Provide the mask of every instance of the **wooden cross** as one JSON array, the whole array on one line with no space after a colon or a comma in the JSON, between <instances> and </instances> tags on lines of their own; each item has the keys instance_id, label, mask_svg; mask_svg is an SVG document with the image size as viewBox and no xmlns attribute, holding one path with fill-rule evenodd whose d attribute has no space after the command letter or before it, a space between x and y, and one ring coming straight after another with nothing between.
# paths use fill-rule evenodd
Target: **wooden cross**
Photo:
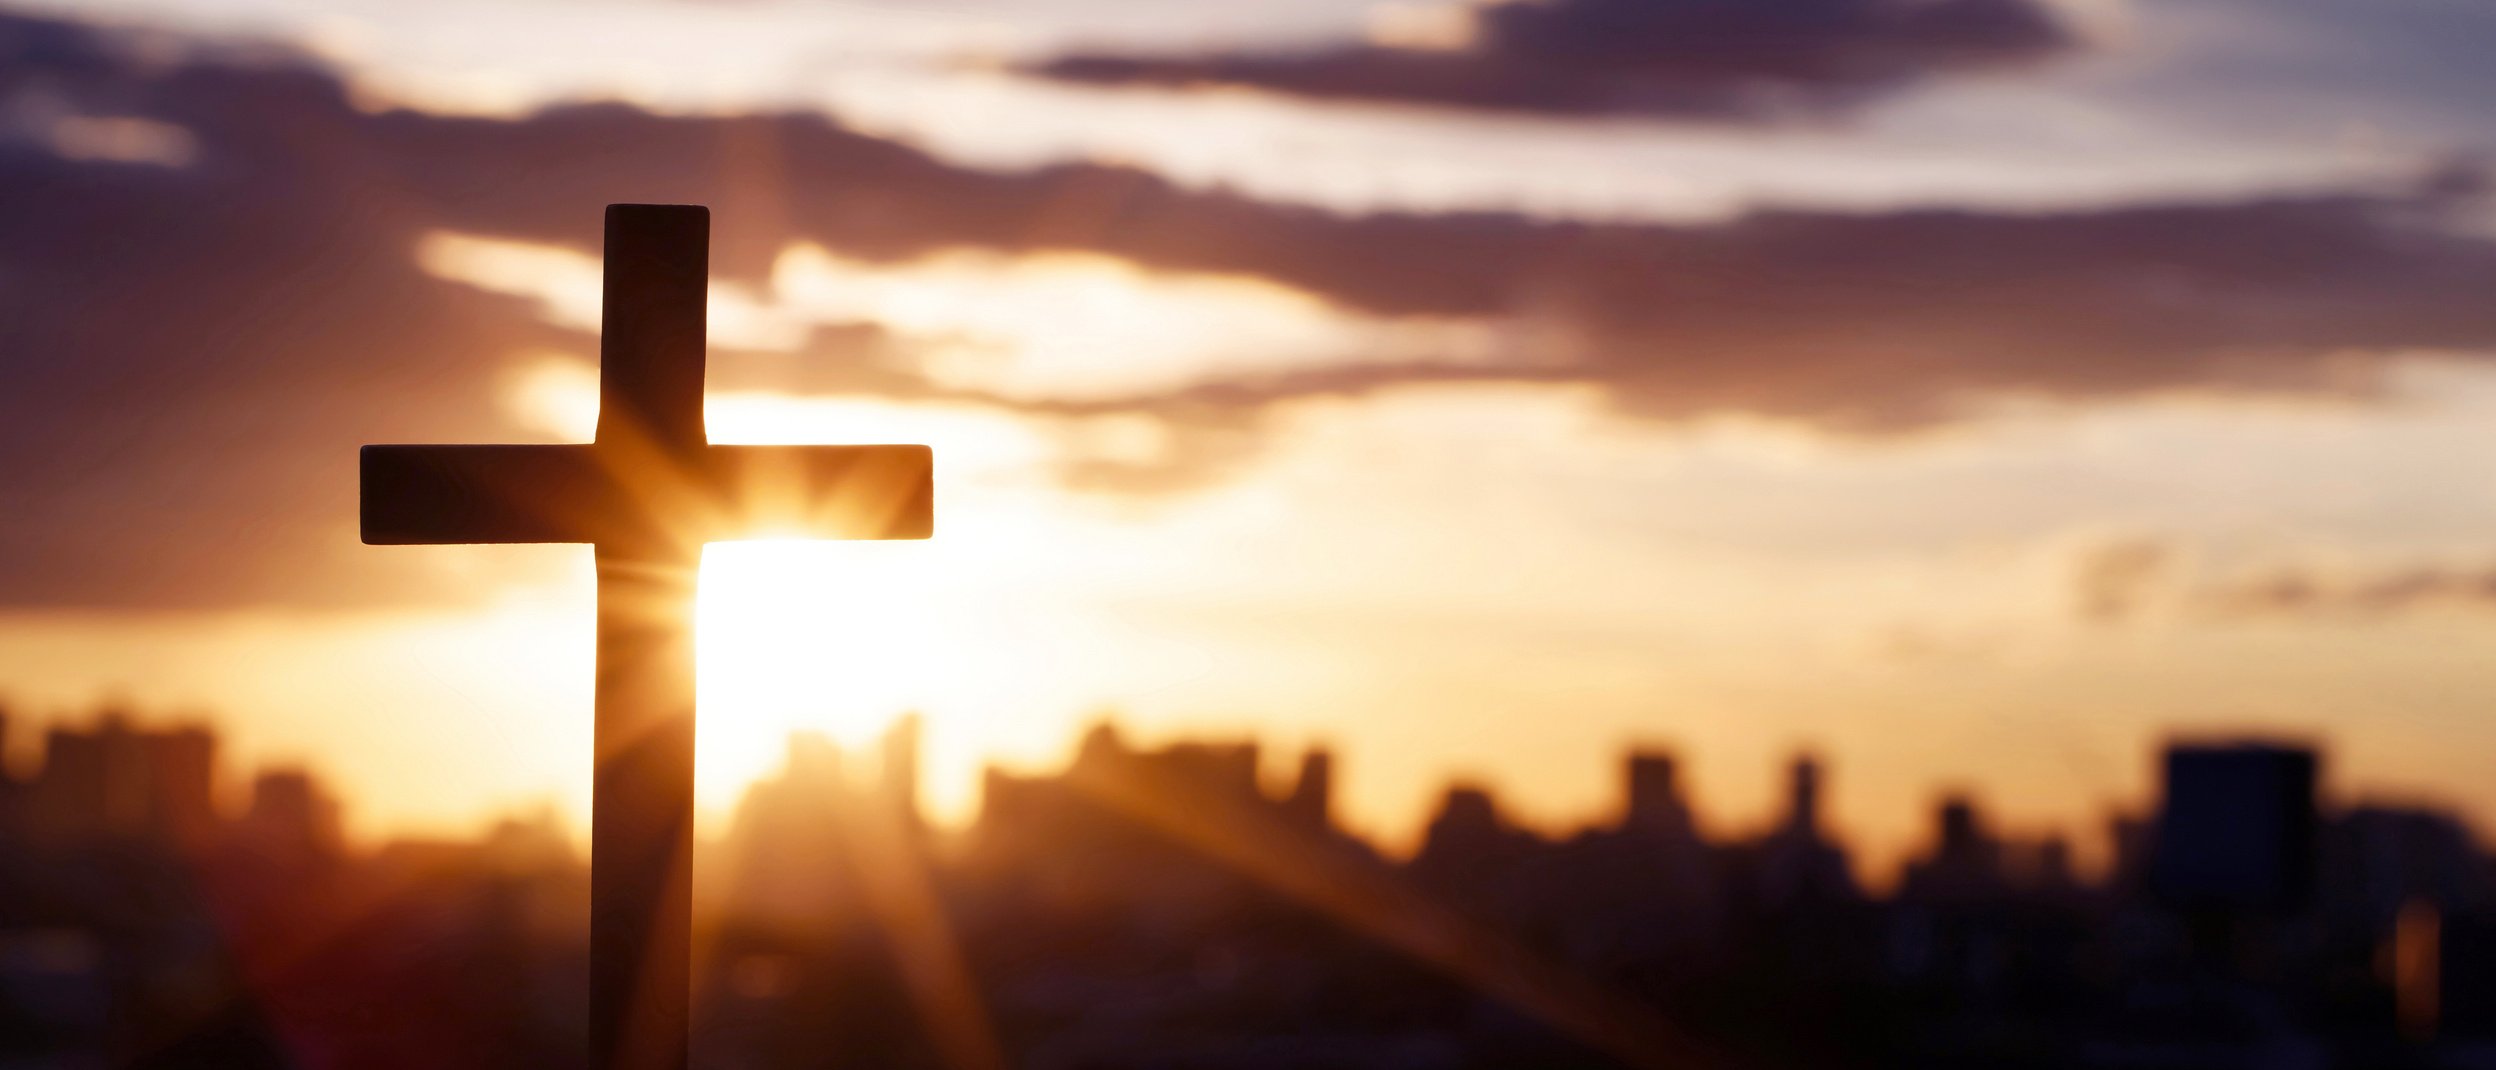
<instances>
[{"instance_id":1,"label":"wooden cross","mask_svg":"<svg viewBox=\"0 0 2496 1070\"><path fill-rule=\"evenodd\" d=\"M590 1033L593 1065L601 1070L679 1070L687 1061L695 688L691 610L704 542L763 534L859 539L927 538L932 532L932 453L926 446L721 446L708 444L703 417L709 212L702 206L617 204L606 209L600 412L594 442L586 445L371 445L361 449L361 532L365 544L593 543L598 581L592 864Z\"/></svg>"}]
</instances>

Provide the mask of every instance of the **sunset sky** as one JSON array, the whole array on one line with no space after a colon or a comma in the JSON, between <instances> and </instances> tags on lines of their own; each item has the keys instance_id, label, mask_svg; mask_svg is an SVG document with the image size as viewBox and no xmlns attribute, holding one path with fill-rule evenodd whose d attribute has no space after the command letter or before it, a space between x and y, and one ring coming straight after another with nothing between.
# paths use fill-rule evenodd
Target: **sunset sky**
<instances>
[{"instance_id":1,"label":"sunset sky","mask_svg":"<svg viewBox=\"0 0 2496 1070\"><path fill-rule=\"evenodd\" d=\"M599 212L607 201L699 201L715 210L709 421L715 442L928 442L938 455L938 538L925 544L715 545L703 570L702 792L716 812L803 727L861 740L905 708L928 715L930 806L967 814L981 763L1053 764L1104 710L1147 739L1207 733L1338 748L1347 820L1402 843L1450 776L1491 783L1522 819L1555 830L1604 816L1625 744L1677 747L1709 827L1732 832L1767 820L1785 755L1808 746L1831 760L1836 821L1886 858L1919 839L1937 791L1976 790L2013 832L2069 826L2090 854L2106 809L2140 804L2167 734L2257 732L2326 742L2334 794L2441 800L2496 818L2496 185L2496 7L2479 0L1546 0L1503 3L695 0L92 0L0 9L0 683L21 763L40 724L111 696L224 724L235 761L306 760L343 785L360 832L461 829L518 806L587 806L592 585L584 548L358 546L353 451L362 442L581 441L595 422Z\"/></svg>"}]
</instances>

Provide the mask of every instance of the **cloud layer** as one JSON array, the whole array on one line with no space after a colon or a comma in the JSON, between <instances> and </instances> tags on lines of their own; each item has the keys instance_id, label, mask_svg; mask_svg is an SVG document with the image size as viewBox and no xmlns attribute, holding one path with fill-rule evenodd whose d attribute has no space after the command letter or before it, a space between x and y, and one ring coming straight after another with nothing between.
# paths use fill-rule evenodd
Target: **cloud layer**
<instances>
[{"instance_id":1,"label":"cloud layer","mask_svg":"<svg viewBox=\"0 0 2496 1070\"><path fill-rule=\"evenodd\" d=\"M510 120L359 110L333 73L294 58L185 55L56 22L0 15L0 516L0 605L225 605L269 601L362 604L454 590L353 544L353 447L365 441L483 441L514 437L493 393L513 354L535 346L594 352L593 338L543 319L530 301L426 274L416 260L424 236L448 231L594 251L601 205L616 200L703 202L717 209L716 271L759 283L788 242L812 242L858 263L900 263L952 250L1091 252L1151 269L1243 275L1308 293L1352 314L1471 323L1496 340L1483 360L1350 364L1213 377L1135 394L989 397L921 377L908 347L868 323L822 325L800 351L809 389L899 398L953 397L1050 419L1136 414L1165 422L1175 445L1159 462L1079 469L1090 483L1132 489L1178 485L1252 453L1263 412L1298 399L1447 381L1589 383L1630 417L1669 421L1739 413L1857 434L1934 426L2011 397L2083 402L2168 393L2360 393L2389 353L2496 351L2496 244L2447 225L2481 193L2462 177L2405 190L2042 215L1769 212L1710 226L1574 224L1500 213L1345 215L1184 188L1135 169L1081 164L1010 173L965 169L809 114L671 118L620 105L570 106ZM740 374L727 352L715 383Z\"/></svg>"},{"instance_id":2,"label":"cloud layer","mask_svg":"<svg viewBox=\"0 0 2496 1070\"><path fill-rule=\"evenodd\" d=\"M2276 567L2223 585L2203 595L2213 609L2230 615L2272 617L2320 615L2398 615L2437 609L2482 609L2496 607L2496 568L2484 564L2412 563L2349 574L2291 566Z\"/></svg>"},{"instance_id":3,"label":"cloud layer","mask_svg":"<svg viewBox=\"0 0 2496 1070\"><path fill-rule=\"evenodd\" d=\"M2075 39L2049 9L2031 0L1528 0L1441 9L1443 29L1425 45L1359 44L1300 51L1154 56L1094 52L1066 55L1039 66L1040 74L1075 81L1116 84L1245 86L1313 97L1564 115L1630 113L1724 120L1754 120L1844 107L1940 74L2033 62L2075 47Z\"/></svg>"},{"instance_id":4,"label":"cloud layer","mask_svg":"<svg viewBox=\"0 0 2496 1070\"><path fill-rule=\"evenodd\" d=\"M2243 620L2320 618L2371 619L2443 611L2496 609L2496 567L2483 560L2382 555L2367 560L2326 563L2278 553L2251 564L2214 560L2185 540L2141 535L2081 546L2071 559L2069 577L2072 607L2078 620L2095 625L2118 626L2161 612L2179 612L2208 619Z\"/></svg>"}]
</instances>

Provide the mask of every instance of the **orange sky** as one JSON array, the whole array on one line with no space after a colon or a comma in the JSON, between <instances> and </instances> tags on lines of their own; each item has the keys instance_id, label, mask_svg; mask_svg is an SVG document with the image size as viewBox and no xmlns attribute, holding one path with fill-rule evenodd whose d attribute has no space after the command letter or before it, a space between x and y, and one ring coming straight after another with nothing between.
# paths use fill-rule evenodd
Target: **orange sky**
<instances>
[{"instance_id":1,"label":"orange sky","mask_svg":"<svg viewBox=\"0 0 2496 1070\"><path fill-rule=\"evenodd\" d=\"M225 725L236 762L308 760L343 783L362 832L460 829L519 806L586 806L591 595L585 550L354 546L350 458L356 441L580 440L594 421L598 262L581 237L608 196L719 200L711 433L720 442L926 442L937 448L941 536L927 545L715 547L703 574L703 794L714 818L799 728L861 739L906 708L928 714L930 806L963 817L983 762L1050 765L1106 710L1149 739L1208 733L1338 749L1345 818L1402 844L1451 776L1490 781L1523 819L1552 830L1603 818L1624 746L1675 747L1714 830L1764 823L1787 755L1809 746L1833 763L1832 812L1884 864L1918 839L1938 791L1975 789L2013 831L2072 830L2086 859L2108 808L2143 803L2158 741L2177 731L2275 733L2326 742L2333 791L2437 799L2496 816L2484 697L2496 693L2496 492L2476 459L2496 455L2496 252L2483 178L2448 163L2496 146L2472 72L2444 51L2496 29L2421 0L2358 23L2344 0L2045 3L2066 29L2043 57L1913 71L1800 116L1764 116L1710 97L1665 113L1594 113L1543 100L1317 99L1286 79L1214 88L1072 83L1044 74L1055 55L1175 56L1290 43L1350 64L1415 12L1302 1L1229 14L1105 0L1001 8L671 4L476 6L114 0L76 13L141 32L104 63L0 89L1 182L96 199L67 237L0 206L0 276L40 279L31 357L0 382L0 418L30 428L0 499L36 522L0 545L0 682L21 767L40 724L112 696ZM300 48L311 73L180 81L234 35ZM590 28L598 48L548 49Z\"/></svg>"}]
</instances>

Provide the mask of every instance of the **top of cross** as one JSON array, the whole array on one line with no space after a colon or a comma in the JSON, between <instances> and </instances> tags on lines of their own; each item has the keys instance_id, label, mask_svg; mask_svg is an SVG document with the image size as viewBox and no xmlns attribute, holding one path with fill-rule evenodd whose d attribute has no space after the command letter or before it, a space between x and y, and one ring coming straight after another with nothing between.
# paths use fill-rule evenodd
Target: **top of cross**
<instances>
[{"instance_id":1,"label":"top of cross","mask_svg":"<svg viewBox=\"0 0 2496 1070\"><path fill-rule=\"evenodd\" d=\"M703 417L710 212L699 205L615 204L606 213L601 346L601 406L596 438L602 443L633 434L671 451L700 446L707 441Z\"/></svg>"},{"instance_id":2,"label":"top of cross","mask_svg":"<svg viewBox=\"0 0 2496 1070\"><path fill-rule=\"evenodd\" d=\"M617 204L607 208L600 411L595 443L583 445L367 446L362 455L364 542L375 543L584 542L675 557L697 552L702 542L758 534L854 539L926 538L933 527L932 455L925 446L709 446L703 419L709 212L701 206Z\"/></svg>"}]
</instances>

